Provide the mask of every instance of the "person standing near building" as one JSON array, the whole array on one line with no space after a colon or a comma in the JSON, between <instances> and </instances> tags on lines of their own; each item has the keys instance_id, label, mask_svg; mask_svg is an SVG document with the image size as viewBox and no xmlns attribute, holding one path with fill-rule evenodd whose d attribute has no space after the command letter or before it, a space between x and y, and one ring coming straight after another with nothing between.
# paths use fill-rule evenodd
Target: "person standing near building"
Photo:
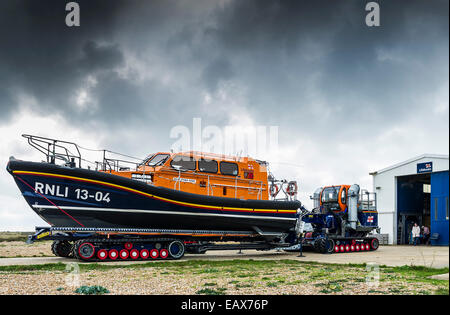
<instances>
[{"instance_id":1,"label":"person standing near building","mask_svg":"<svg viewBox=\"0 0 450 315\"><path fill-rule=\"evenodd\" d=\"M416 246L418 241L420 237L420 228L417 223L414 223L414 225L412 229L412 235L414 243L414 246Z\"/></svg>"},{"instance_id":2,"label":"person standing near building","mask_svg":"<svg viewBox=\"0 0 450 315\"><path fill-rule=\"evenodd\" d=\"M430 233L430 229L426 226L422 226L423 243L427 245L429 244Z\"/></svg>"}]
</instances>

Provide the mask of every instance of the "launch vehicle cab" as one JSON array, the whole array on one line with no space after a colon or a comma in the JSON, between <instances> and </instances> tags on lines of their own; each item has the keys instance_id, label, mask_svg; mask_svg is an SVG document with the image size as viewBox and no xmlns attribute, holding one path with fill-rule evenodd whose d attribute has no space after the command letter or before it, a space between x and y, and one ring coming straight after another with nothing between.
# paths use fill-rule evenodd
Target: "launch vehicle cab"
<instances>
[{"instance_id":1,"label":"launch vehicle cab","mask_svg":"<svg viewBox=\"0 0 450 315\"><path fill-rule=\"evenodd\" d=\"M324 187L320 194L320 205L321 209L325 212L331 211L335 213L340 213L345 212L348 206L347 203L348 190L350 187L350 185L342 185L338 186L330 186Z\"/></svg>"}]
</instances>

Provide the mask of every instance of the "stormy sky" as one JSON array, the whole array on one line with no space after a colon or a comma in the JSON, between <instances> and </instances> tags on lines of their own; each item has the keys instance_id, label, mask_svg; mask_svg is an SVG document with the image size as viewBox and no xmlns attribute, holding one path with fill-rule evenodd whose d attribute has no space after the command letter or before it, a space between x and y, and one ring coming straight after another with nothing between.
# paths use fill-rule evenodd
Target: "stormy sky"
<instances>
[{"instance_id":1,"label":"stormy sky","mask_svg":"<svg viewBox=\"0 0 450 315\"><path fill-rule=\"evenodd\" d=\"M357 0L336 1L186 0L143 1L139 0L80 0L80 27L68 27L65 23L67 0L1 0L0 6L0 160L5 167L9 156L40 161L43 157L32 150L20 136L26 133L74 141L87 148L105 148L140 157L156 151L168 151L176 139L169 136L173 127L182 125L192 130L194 118L201 118L202 126L215 126L221 131L227 126L278 126L278 147L256 158L270 161L277 176L297 180L301 191L300 198L306 205L310 204L308 196L318 187L325 184L358 183L367 188L372 189L370 172L424 153L449 154L449 37L448 0L380 1L380 27L368 27L365 23L367 1ZM0 230L30 230L43 223L27 206L10 176L3 167L0 176Z\"/></svg>"}]
</instances>

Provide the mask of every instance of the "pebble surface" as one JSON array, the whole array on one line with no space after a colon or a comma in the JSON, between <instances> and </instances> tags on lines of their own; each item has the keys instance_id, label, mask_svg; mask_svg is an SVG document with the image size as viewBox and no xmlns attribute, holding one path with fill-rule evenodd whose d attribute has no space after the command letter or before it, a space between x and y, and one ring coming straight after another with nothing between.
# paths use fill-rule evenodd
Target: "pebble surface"
<instances>
[{"instance_id":1,"label":"pebble surface","mask_svg":"<svg viewBox=\"0 0 450 315\"><path fill-rule=\"evenodd\" d=\"M306 268L300 266L294 267L281 264L277 267L266 269L259 266L251 269L247 265L241 269L238 263L231 271L229 266L208 268L204 267L179 267L175 266L134 268L116 268L108 270L92 270L79 272L59 271L48 271L42 270L18 272L0 271L0 294L74 294L76 288L83 285L90 286L99 285L108 289L111 294L137 295L144 294L163 294L192 295L207 292L211 290L234 295L246 294L273 295L292 294L296 295L325 294L422 294L433 293L439 286L426 283L412 286L408 279L400 277L391 278L384 278L375 286L367 281L360 269L348 267L341 270L336 269L330 270L319 265ZM331 276L326 276L329 271Z\"/></svg>"}]
</instances>

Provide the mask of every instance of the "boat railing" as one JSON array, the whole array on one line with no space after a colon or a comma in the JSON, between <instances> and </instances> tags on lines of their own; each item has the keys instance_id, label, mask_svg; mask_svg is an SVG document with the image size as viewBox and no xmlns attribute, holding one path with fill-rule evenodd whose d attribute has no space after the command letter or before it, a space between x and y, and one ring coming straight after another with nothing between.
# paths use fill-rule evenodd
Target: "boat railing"
<instances>
[{"instance_id":1,"label":"boat railing","mask_svg":"<svg viewBox=\"0 0 450 315\"><path fill-rule=\"evenodd\" d=\"M276 193L273 196L270 190L269 193L271 196L272 200L281 201L293 201L297 200L298 191L290 192L288 190L289 184L292 183L284 179L280 180L278 180L272 177L273 178L269 178L270 186L275 186L277 189Z\"/></svg>"},{"instance_id":2,"label":"boat railing","mask_svg":"<svg viewBox=\"0 0 450 315\"><path fill-rule=\"evenodd\" d=\"M359 209L362 211L377 211L377 199L376 192L370 192L366 190L363 189L360 194L359 199Z\"/></svg>"},{"instance_id":3,"label":"boat railing","mask_svg":"<svg viewBox=\"0 0 450 315\"><path fill-rule=\"evenodd\" d=\"M206 159L216 159L218 158L223 161L228 161L239 162L242 158L238 156L232 156L224 154L213 153L209 152L193 151L182 152L182 154L190 155L188 156L194 155L199 158Z\"/></svg>"},{"instance_id":4,"label":"boat railing","mask_svg":"<svg viewBox=\"0 0 450 315\"><path fill-rule=\"evenodd\" d=\"M99 170L108 172L116 171L114 172L123 171L136 171L138 168L140 163L121 159L116 159L104 157L102 162L100 162L96 161L96 170Z\"/></svg>"},{"instance_id":5,"label":"boat railing","mask_svg":"<svg viewBox=\"0 0 450 315\"><path fill-rule=\"evenodd\" d=\"M262 185L262 181L260 184L259 190L258 188L258 193L257 198L258 200L262 198L263 189Z\"/></svg>"},{"instance_id":6,"label":"boat railing","mask_svg":"<svg viewBox=\"0 0 450 315\"><path fill-rule=\"evenodd\" d=\"M84 148L73 142L50 138L26 134L21 135L27 139L28 144L46 156L46 163L56 164L57 160L63 161L65 166L82 168L82 162L89 164L86 168L91 169L90 165L93 165L97 171L112 171L135 170L141 165L142 159L137 158L112 151L103 149L101 150ZM102 152L102 162L97 161L93 162L82 157L81 150L91 151L99 153ZM109 155L120 156L136 160L134 161L110 157Z\"/></svg>"},{"instance_id":7,"label":"boat railing","mask_svg":"<svg viewBox=\"0 0 450 315\"><path fill-rule=\"evenodd\" d=\"M82 147L73 142L31 135L23 134L22 136L27 139L28 143L34 148L45 155L47 163L56 164L56 160L63 160L65 166L82 168L82 162L88 163L95 166L96 171L112 172L129 171L146 172L146 167L142 167L144 160L108 150L95 150ZM216 177L221 181L225 180L223 176L204 174L187 170L164 167L161 170L177 172L178 177L170 179L174 182L174 189L181 190L181 183L183 182L182 173L207 178L207 195L214 195L214 187L226 187L234 190L234 197L238 199L238 189L246 189L257 194L257 199L262 199L264 191L268 189L263 181L240 178L229 178L230 184L216 182ZM102 153L102 161L97 161L93 162L86 159L82 158L80 149ZM114 158L108 155L121 156L136 160L134 161L118 158Z\"/></svg>"},{"instance_id":8,"label":"boat railing","mask_svg":"<svg viewBox=\"0 0 450 315\"><path fill-rule=\"evenodd\" d=\"M213 187L210 181L210 175L208 175L207 189L207 193L208 197L210 194L210 190L211 192L211 196L215 195L214 194Z\"/></svg>"},{"instance_id":9,"label":"boat railing","mask_svg":"<svg viewBox=\"0 0 450 315\"><path fill-rule=\"evenodd\" d=\"M181 190L181 170L179 167L178 172L178 176L174 181L174 190Z\"/></svg>"},{"instance_id":10,"label":"boat railing","mask_svg":"<svg viewBox=\"0 0 450 315\"><path fill-rule=\"evenodd\" d=\"M55 164L57 160L61 160L65 162L66 166L75 167L77 164L80 168L82 159L79 147L76 143L67 141L60 140L38 136L23 134L22 136L27 139L29 145L45 155L47 163Z\"/></svg>"}]
</instances>

